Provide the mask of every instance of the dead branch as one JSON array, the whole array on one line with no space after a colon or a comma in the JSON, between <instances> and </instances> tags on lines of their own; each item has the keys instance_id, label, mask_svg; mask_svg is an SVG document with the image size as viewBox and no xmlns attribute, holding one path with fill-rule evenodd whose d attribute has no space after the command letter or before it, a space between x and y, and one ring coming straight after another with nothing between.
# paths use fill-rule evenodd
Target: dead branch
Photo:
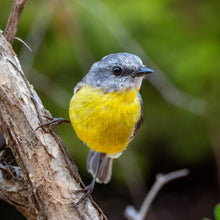
<instances>
[{"instance_id":1,"label":"dead branch","mask_svg":"<svg viewBox=\"0 0 220 220\"><path fill-rule=\"evenodd\" d=\"M14 0L13 3L10 14L6 28L4 34L7 41L12 44L14 38L17 32L17 28L20 18L21 15L25 5L27 1L28 0Z\"/></svg>"},{"instance_id":2,"label":"dead branch","mask_svg":"<svg viewBox=\"0 0 220 220\"><path fill-rule=\"evenodd\" d=\"M81 204L76 208L71 208L71 204L78 201L82 195L81 193L75 194L74 190L82 189L84 186L78 174L77 169L68 153L67 149L53 128L46 128L35 130L45 120L42 115L52 116L43 106L40 99L33 88L27 80L22 70L19 62L11 46L6 40L4 36L0 33L0 125L0 129L6 141L7 148L10 148L15 158L16 162L15 166L11 167L11 170L15 170L19 174L21 178L14 178L14 174L8 176L11 178L6 178L4 174L10 164L6 164L0 167L0 197L12 204L25 216L30 219L106 219L104 215L94 202L90 198L86 204Z\"/></svg>"},{"instance_id":3,"label":"dead branch","mask_svg":"<svg viewBox=\"0 0 220 220\"><path fill-rule=\"evenodd\" d=\"M151 204L162 187L169 182L175 179L183 177L187 175L188 175L189 171L186 169L182 169L184 170L180 170L168 173L169 174L159 174L156 176L156 180L154 184L149 192L146 196L141 207L139 212L132 206L127 206L126 210L125 211L125 216L130 220L143 220L146 216Z\"/></svg>"}]
</instances>

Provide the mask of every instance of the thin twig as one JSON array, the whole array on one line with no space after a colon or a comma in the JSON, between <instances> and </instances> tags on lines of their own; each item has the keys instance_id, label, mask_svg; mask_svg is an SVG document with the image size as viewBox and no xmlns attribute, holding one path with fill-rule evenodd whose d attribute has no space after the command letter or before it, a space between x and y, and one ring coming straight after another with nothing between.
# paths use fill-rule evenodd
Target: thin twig
<instances>
[{"instance_id":1,"label":"thin twig","mask_svg":"<svg viewBox=\"0 0 220 220\"><path fill-rule=\"evenodd\" d=\"M32 50L30 46L20 38L19 37L15 37L13 38L19 41L31 52L32 52Z\"/></svg>"},{"instance_id":2,"label":"thin twig","mask_svg":"<svg viewBox=\"0 0 220 220\"><path fill-rule=\"evenodd\" d=\"M149 192L146 196L142 205L139 212L132 206L127 206L126 210L125 211L125 216L130 220L143 220L147 214L148 210L149 210L150 206L158 193L163 186L167 183L175 179L183 177L187 175L188 175L189 171L190 170L184 169L176 171L165 174L159 174L156 176L156 180L154 184Z\"/></svg>"},{"instance_id":3,"label":"thin twig","mask_svg":"<svg viewBox=\"0 0 220 220\"><path fill-rule=\"evenodd\" d=\"M28 0L14 0L13 3L10 14L7 25L5 31L4 35L7 41L11 43L12 44L14 38L17 32L17 28L20 18L21 15L25 5L27 1Z\"/></svg>"}]
</instances>

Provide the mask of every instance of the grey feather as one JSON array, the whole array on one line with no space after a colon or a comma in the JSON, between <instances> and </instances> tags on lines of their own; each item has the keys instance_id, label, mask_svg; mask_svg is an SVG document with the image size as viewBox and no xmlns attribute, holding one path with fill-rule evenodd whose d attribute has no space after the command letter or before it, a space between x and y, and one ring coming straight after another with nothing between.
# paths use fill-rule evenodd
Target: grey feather
<instances>
[{"instance_id":1,"label":"grey feather","mask_svg":"<svg viewBox=\"0 0 220 220\"><path fill-rule=\"evenodd\" d=\"M87 168L88 172L92 174L93 177L96 175L96 181L96 182L103 183L107 184L111 179L112 173L112 161L113 159L109 157L108 156L107 154L98 152L90 149L90 151L87 158ZM99 165L98 171L97 171L97 166ZM96 170L97 172L97 176L96 174Z\"/></svg>"},{"instance_id":2,"label":"grey feather","mask_svg":"<svg viewBox=\"0 0 220 220\"><path fill-rule=\"evenodd\" d=\"M143 123L143 103L142 98L139 92L138 91L137 95L140 101L141 109L141 113L140 117L135 126L134 132L133 133L130 139L129 143L132 141L138 130Z\"/></svg>"},{"instance_id":3,"label":"grey feather","mask_svg":"<svg viewBox=\"0 0 220 220\"><path fill-rule=\"evenodd\" d=\"M137 56L132 54L126 53L115 53L117 54L112 54L105 56L102 60L97 62L93 64L89 71L87 75L84 76L82 80L78 83L74 89L74 94L84 85L92 85L93 87L101 89L104 92L123 91L121 90L127 89L140 88L142 81L144 77L131 77L132 73L139 70L140 68L145 67L143 64L141 59ZM124 74L120 76L115 76L112 72L112 68L115 66L120 66L124 70Z\"/></svg>"}]
</instances>

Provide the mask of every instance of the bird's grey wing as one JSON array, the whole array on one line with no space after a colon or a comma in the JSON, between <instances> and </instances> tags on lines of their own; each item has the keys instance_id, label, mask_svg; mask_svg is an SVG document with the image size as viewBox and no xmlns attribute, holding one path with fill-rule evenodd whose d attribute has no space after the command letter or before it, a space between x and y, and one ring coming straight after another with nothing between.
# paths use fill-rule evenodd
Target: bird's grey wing
<instances>
[{"instance_id":1,"label":"bird's grey wing","mask_svg":"<svg viewBox=\"0 0 220 220\"><path fill-rule=\"evenodd\" d=\"M130 141L129 141L130 143L133 139L138 130L143 123L143 103L142 98L139 92L138 91L137 95L139 99L141 107L141 113L140 117L135 126L134 132L133 133L131 137L130 136Z\"/></svg>"}]
</instances>

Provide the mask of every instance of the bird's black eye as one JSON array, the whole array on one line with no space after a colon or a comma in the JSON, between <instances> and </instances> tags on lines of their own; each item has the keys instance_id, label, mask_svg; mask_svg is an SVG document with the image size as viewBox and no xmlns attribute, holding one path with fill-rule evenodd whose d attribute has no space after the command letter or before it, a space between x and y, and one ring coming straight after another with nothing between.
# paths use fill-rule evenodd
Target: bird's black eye
<instances>
[{"instance_id":1,"label":"bird's black eye","mask_svg":"<svg viewBox=\"0 0 220 220\"><path fill-rule=\"evenodd\" d=\"M121 67L113 67L113 71L114 75L118 76L121 75L122 71Z\"/></svg>"}]
</instances>

